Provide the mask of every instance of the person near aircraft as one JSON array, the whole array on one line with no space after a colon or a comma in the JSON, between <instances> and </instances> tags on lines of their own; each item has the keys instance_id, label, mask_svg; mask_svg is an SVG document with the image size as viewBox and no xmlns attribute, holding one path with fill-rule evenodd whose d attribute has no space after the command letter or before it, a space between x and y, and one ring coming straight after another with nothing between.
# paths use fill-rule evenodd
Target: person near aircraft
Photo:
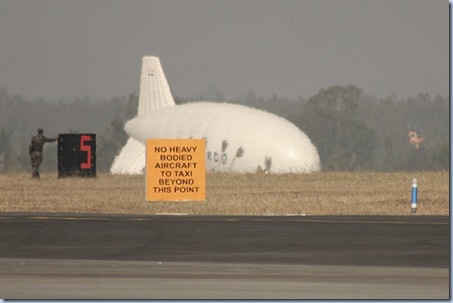
<instances>
[{"instance_id":1,"label":"person near aircraft","mask_svg":"<svg viewBox=\"0 0 453 303\"><path fill-rule=\"evenodd\" d=\"M29 153L31 161L32 171L32 178L36 178L39 179L40 177L39 171L39 167L43 160L43 149L44 143L48 143L57 141L57 138L45 138L44 132L42 128L37 129L37 135L33 136L30 143L29 148Z\"/></svg>"}]
</instances>

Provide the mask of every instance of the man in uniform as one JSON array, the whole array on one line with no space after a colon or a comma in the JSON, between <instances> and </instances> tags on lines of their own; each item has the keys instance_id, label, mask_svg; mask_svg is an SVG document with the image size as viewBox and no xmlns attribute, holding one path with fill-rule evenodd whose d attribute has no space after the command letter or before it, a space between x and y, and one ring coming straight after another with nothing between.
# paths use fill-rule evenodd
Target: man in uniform
<instances>
[{"instance_id":1,"label":"man in uniform","mask_svg":"<svg viewBox=\"0 0 453 303\"><path fill-rule=\"evenodd\" d=\"M43 147L44 143L49 142L54 142L58 139L52 138L46 138L43 133L43 129L39 128L37 132L39 133L37 135L32 137L29 147L29 152L31 160L32 170L32 178L40 178L39 171L39 167L43 160Z\"/></svg>"}]
</instances>

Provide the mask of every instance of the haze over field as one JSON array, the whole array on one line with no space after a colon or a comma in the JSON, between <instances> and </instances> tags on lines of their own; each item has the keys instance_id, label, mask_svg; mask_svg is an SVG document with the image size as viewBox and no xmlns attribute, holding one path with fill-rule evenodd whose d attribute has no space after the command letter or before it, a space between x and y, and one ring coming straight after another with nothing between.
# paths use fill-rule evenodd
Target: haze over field
<instances>
[{"instance_id":1,"label":"haze over field","mask_svg":"<svg viewBox=\"0 0 453 303\"><path fill-rule=\"evenodd\" d=\"M217 0L213 1L195 0L136 0L132 1L110 0L75 1L45 0L1 0L0 5L0 41L2 48L0 55L0 88L7 88L9 92L35 98L56 99L66 96L93 97L109 99L115 96L125 96L138 89L141 57L145 55L160 56L175 97L191 97L202 94L207 97L220 93L226 98L234 98L252 91L261 96L277 95L292 98L314 96L320 89L335 85L353 84L363 89L365 93L380 98L395 94L399 97L410 97L420 92L447 97L449 85L449 10L447 1L435 0L320 0Z\"/></svg>"}]
</instances>

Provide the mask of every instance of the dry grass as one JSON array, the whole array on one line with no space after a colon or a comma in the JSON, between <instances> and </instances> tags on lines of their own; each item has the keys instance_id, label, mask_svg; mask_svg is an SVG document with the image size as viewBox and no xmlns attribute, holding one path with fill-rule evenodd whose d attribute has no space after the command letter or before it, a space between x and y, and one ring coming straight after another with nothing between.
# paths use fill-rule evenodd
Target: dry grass
<instances>
[{"instance_id":1,"label":"dry grass","mask_svg":"<svg viewBox=\"0 0 453 303\"><path fill-rule=\"evenodd\" d=\"M318 173L307 175L255 175L207 174L207 202L146 202L144 196L145 184L144 176L117 176L101 173L97 178L91 179L67 178L59 180L55 174L43 174L40 180L32 180L29 174L10 174L0 175L0 212L63 212L86 213L160 214L165 213L184 213L194 215L410 215L411 187L412 178L418 178L418 215L449 215L449 172L420 172L416 173Z\"/></svg>"}]
</instances>

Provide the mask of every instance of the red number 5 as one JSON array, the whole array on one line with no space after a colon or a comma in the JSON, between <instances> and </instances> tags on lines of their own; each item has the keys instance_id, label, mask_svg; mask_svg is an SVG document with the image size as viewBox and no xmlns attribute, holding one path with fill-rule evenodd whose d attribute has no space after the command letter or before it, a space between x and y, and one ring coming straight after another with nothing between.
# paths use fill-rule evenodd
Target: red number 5
<instances>
[{"instance_id":1,"label":"red number 5","mask_svg":"<svg viewBox=\"0 0 453 303\"><path fill-rule=\"evenodd\" d=\"M87 152L87 157L86 162L81 163L80 166L81 169L90 169L91 167L91 154L92 152L91 147L90 145L86 145L86 142L92 140L90 136L86 135L82 135L80 141L80 150L83 151Z\"/></svg>"}]
</instances>

